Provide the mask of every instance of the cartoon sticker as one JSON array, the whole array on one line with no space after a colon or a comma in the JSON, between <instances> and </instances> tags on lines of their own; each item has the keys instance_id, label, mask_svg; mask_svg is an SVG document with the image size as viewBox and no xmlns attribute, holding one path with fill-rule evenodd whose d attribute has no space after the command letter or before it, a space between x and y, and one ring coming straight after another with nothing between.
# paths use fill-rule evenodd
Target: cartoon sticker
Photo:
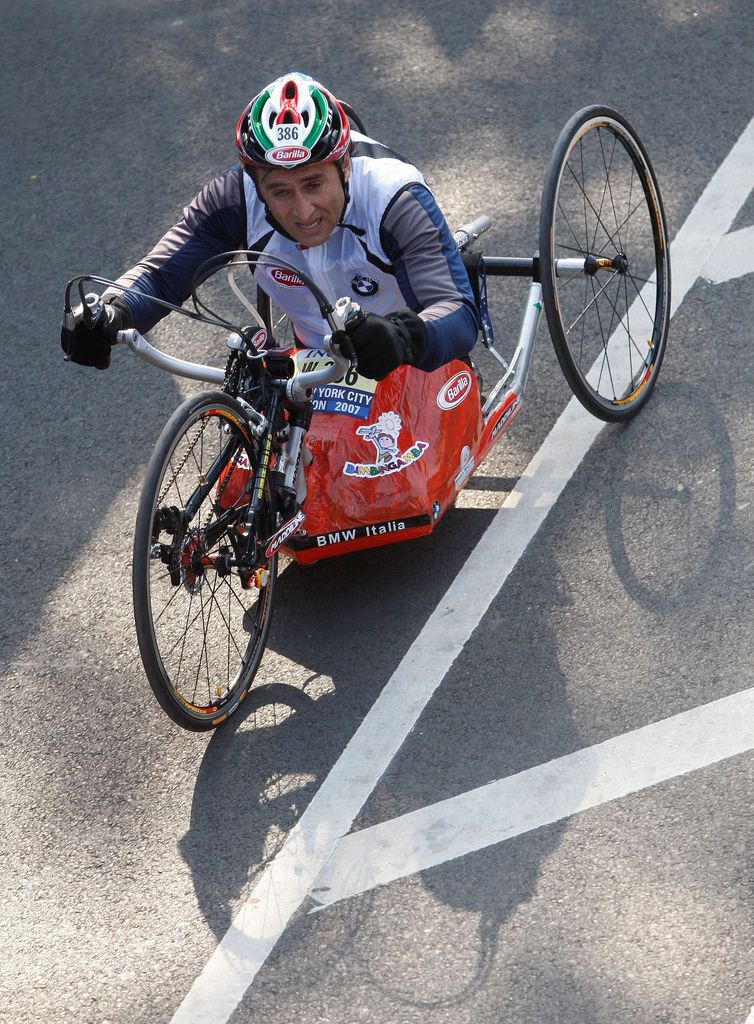
<instances>
[{"instance_id":1,"label":"cartoon sticker","mask_svg":"<svg viewBox=\"0 0 754 1024\"><path fill-rule=\"evenodd\" d=\"M424 441L415 441L403 452L399 452L398 441L402 424L399 416L394 412L384 412L374 424L361 426L356 429L357 434L374 445L376 450L375 463L356 463L346 460L343 471L346 476L366 477L375 477L387 475L401 471L419 459L430 445Z\"/></svg>"}]
</instances>

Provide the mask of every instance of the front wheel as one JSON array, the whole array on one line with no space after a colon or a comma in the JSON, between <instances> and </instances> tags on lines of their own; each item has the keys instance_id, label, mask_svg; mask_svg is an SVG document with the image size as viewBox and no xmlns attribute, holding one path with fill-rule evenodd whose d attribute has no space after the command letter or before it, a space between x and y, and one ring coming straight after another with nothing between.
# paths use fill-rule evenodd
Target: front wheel
<instances>
[{"instance_id":1,"label":"front wheel","mask_svg":"<svg viewBox=\"0 0 754 1024\"><path fill-rule=\"evenodd\" d=\"M607 421L623 421L638 412L651 395L664 355L670 316L670 267L666 223L658 184L646 151L632 127L620 114L606 106L590 106L576 113L564 127L555 146L544 185L540 222L540 269L543 303L553 344L562 370L575 395L592 414Z\"/></svg>"},{"instance_id":2,"label":"front wheel","mask_svg":"<svg viewBox=\"0 0 754 1024\"><path fill-rule=\"evenodd\" d=\"M166 424L149 464L138 510L133 553L133 600L138 643L149 683L162 708L177 724L194 731L211 729L227 719L246 696L262 657L271 621L277 564L276 556L259 566L239 567L246 551L245 514L259 457L258 444L250 433L242 407L229 396L215 392L205 392L184 402ZM269 493L263 505L262 518L272 519ZM272 532L272 522L262 521L259 529Z\"/></svg>"}]
</instances>

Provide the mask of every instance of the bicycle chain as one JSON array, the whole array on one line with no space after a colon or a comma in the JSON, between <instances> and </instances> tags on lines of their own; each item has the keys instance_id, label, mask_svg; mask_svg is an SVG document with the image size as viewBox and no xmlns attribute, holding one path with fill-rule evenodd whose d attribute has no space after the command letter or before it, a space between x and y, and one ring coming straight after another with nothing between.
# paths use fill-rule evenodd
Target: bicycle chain
<instances>
[{"instance_id":1,"label":"bicycle chain","mask_svg":"<svg viewBox=\"0 0 754 1024\"><path fill-rule=\"evenodd\" d=\"M241 370L240 361L237 355L232 352L229 356L226 365L225 375L222 387L223 391L232 396L237 396L240 384L240 374Z\"/></svg>"},{"instance_id":2,"label":"bicycle chain","mask_svg":"<svg viewBox=\"0 0 754 1024\"><path fill-rule=\"evenodd\" d=\"M240 366L239 361L235 354L231 353L227 359L224 381L222 387L222 391L232 396L236 395L240 381ZM207 424L205 419L196 437L187 450L180 464L173 474L172 478L158 499L158 505L164 501L166 495L180 473L194 449ZM219 491L218 499L223 492Z\"/></svg>"},{"instance_id":3,"label":"bicycle chain","mask_svg":"<svg viewBox=\"0 0 754 1024\"><path fill-rule=\"evenodd\" d=\"M222 387L223 392L233 396L239 392L241 367L240 362L235 354L231 353L227 361L224 381ZM186 451L178 467L173 472L171 479L167 484L159 498L157 504L161 505L170 489L174 484L203 434L209 421L205 418ZM216 509L225 489L229 483L233 472L227 472L218 487L212 511ZM196 526L192 532L198 536L204 528L200 525L197 529ZM183 566L177 566L178 570L183 578L184 570ZM180 551L176 548L175 555L179 557Z\"/></svg>"},{"instance_id":4,"label":"bicycle chain","mask_svg":"<svg viewBox=\"0 0 754 1024\"><path fill-rule=\"evenodd\" d=\"M196 436L190 445L177 469L173 471L172 477L162 493L158 498L157 505L161 505L171 487L174 485L175 481L191 455L200 437L206 428L208 421L205 419L197 432Z\"/></svg>"},{"instance_id":5,"label":"bicycle chain","mask_svg":"<svg viewBox=\"0 0 754 1024\"><path fill-rule=\"evenodd\" d=\"M171 479L158 499L157 506L161 505L170 489L174 484L182 469L185 465L204 431L209 421L204 419L195 437L186 452L178 468L174 471ZM230 481L232 475L232 471L225 474L224 478L218 485L215 499L210 516L215 510L224 492Z\"/></svg>"}]
</instances>

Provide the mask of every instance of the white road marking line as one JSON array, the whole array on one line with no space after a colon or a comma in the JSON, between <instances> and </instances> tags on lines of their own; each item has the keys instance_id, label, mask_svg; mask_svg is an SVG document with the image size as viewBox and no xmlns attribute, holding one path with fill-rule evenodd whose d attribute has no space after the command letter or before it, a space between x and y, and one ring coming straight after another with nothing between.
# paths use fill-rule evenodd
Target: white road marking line
<instances>
[{"instance_id":1,"label":"white road marking line","mask_svg":"<svg viewBox=\"0 0 754 1024\"><path fill-rule=\"evenodd\" d=\"M752 1007L752 1009L745 1023L746 1024L754 1024L754 1007Z\"/></svg>"},{"instance_id":2,"label":"white road marking line","mask_svg":"<svg viewBox=\"0 0 754 1024\"><path fill-rule=\"evenodd\" d=\"M456 509L491 510L499 510L503 505L507 497L507 492L472 488L460 492L455 503Z\"/></svg>"},{"instance_id":3,"label":"white road marking line","mask_svg":"<svg viewBox=\"0 0 754 1024\"><path fill-rule=\"evenodd\" d=\"M754 225L724 235L702 269L701 276L715 283L721 283L754 272Z\"/></svg>"},{"instance_id":4,"label":"white road marking line","mask_svg":"<svg viewBox=\"0 0 754 1024\"><path fill-rule=\"evenodd\" d=\"M428 702L604 425L590 417L573 398L466 563L396 670L273 861L266 868L229 929L172 1018L172 1024L225 1024L305 898L339 839L349 831L353 821ZM674 280L673 312L696 280L705 259L729 227L751 188L751 167L754 162L754 123L752 119L692 210L671 248Z\"/></svg>"},{"instance_id":5,"label":"white road marking line","mask_svg":"<svg viewBox=\"0 0 754 1024\"><path fill-rule=\"evenodd\" d=\"M344 837L318 877L311 897L324 907L379 886L476 851L591 808L754 749L754 687L556 759L536 767Z\"/></svg>"},{"instance_id":6,"label":"white road marking line","mask_svg":"<svg viewBox=\"0 0 754 1024\"><path fill-rule=\"evenodd\" d=\"M671 314L675 312L701 271L706 261L729 229L752 189L752 169L754 157L754 117L749 123L705 189L676 236L671 247L671 259L673 300Z\"/></svg>"},{"instance_id":7,"label":"white road marking line","mask_svg":"<svg viewBox=\"0 0 754 1024\"><path fill-rule=\"evenodd\" d=\"M413 644L285 842L278 856L268 865L232 925L173 1017L172 1024L225 1024L292 917L300 907L339 839L349 831L352 822L517 562L604 424L588 415L574 400L570 403Z\"/></svg>"}]
</instances>

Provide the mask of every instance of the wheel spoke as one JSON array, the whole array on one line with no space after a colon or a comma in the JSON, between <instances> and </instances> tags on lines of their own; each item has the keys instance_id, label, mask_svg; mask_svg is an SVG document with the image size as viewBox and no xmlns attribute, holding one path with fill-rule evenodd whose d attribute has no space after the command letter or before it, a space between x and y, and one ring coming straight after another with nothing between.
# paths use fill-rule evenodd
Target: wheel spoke
<instances>
[{"instance_id":1,"label":"wheel spoke","mask_svg":"<svg viewBox=\"0 0 754 1024\"><path fill-rule=\"evenodd\" d=\"M565 211L559 203L558 209L577 244L577 248L565 246L561 244L559 247L573 251L585 256L587 255L587 251L580 243L579 238L571 224L569 219Z\"/></svg>"},{"instance_id":2,"label":"wheel spoke","mask_svg":"<svg viewBox=\"0 0 754 1024\"><path fill-rule=\"evenodd\" d=\"M585 190L578 180L570 165L567 166L570 171L583 196L584 204L589 206L595 215L598 224L603 230L608 237L608 240L614 245L616 245L614 236L609 230L602 219L598 215Z\"/></svg>"},{"instance_id":3,"label":"wheel spoke","mask_svg":"<svg viewBox=\"0 0 754 1024\"><path fill-rule=\"evenodd\" d=\"M598 135L603 162L605 169L605 182L603 186L602 197L600 203L600 210L598 216L598 221L595 225L595 229L594 234L590 248L593 250L595 244L599 220L601 217L604 200L608 190L609 176L617 143L617 138L613 135L613 144L611 152L609 166L607 164L605 160L604 148L602 142L602 134L598 128Z\"/></svg>"},{"instance_id":4,"label":"wheel spoke","mask_svg":"<svg viewBox=\"0 0 754 1024\"><path fill-rule=\"evenodd\" d=\"M629 223L636 213L644 209L644 205L642 202L638 202L636 206L632 209L629 208L629 212L618 226L618 230L622 230L627 227ZM612 238L608 238L605 243L601 246L600 250L592 255L599 256L603 254L609 243L613 242Z\"/></svg>"},{"instance_id":5,"label":"wheel spoke","mask_svg":"<svg viewBox=\"0 0 754 1024\"><path fill-rule=\"evenodd\" d=\"M612 302L608 294L606 298L613 308L614 314L618 319L619 323L625 330L629 345L632 346L642 359L642 360L646 365L646 358L642 355L641 350L630 331L630 326L628 322L628 310L626 314L626 322L624 323L623 316L619 313L617 308Z\"/></svg>"},{"instance_id":6,"label":"wheel spoke","mask_svg":"<svg viewBox=\"0 0 754 1024\"><path fill-rule=\"evenodd\" d=\"M179 586L172 587L172 592L170 596L157 617L154 620L154 625L157 626L164 615L166 613L178 596L180 592ZM165 572L159 579L153 582L158 582L160 578L164 581L170 578L168 572Z\"/></svg>"},{"instance_id":7,"label":"wheel spoke","mask_svg":"<svg viewBox=\"0 0 754 1024\"><path fill-rule=\"evenodd\" d=\"M626 321L626 330L628 339L629 377L630 382L634 380L632 352L632 338L630 322L630 306L628 298L628 292L626 279L624 274L623 279L623 292L626 311L625 313Z\"/></svg>"},{"instance_id":8,"label":"wheel spoke","mask_svg":"<svg viewBox=\"0 0 754 1024\"><path fill-rule=\"evenodd\" d=\"M230 610L226 618L217 597L217 592L220 588L220 584L228 582L221 577L217 577L217 582L210 592L210 596L212 601L223 621L225 626L228 639L228 645L233 644L240 659L243 661L244 655L236 643L232 633L232 628L230 622ZM230 668L228 667L227 677L230 678ZM232 592L232 587L228 586L229 595ZM230 607L230 596L229 598L229 609Z\"/></svg>"},{"instance_id":9,"label":"wheel spoke","mask_svg":"<svg viewBox=\"0 0 754 1024\"><path fill-rule=\"evenodd\" d=\"M597 133L603 160L603 164L605 171L605 180L612 210L616 226L615 234L618 239L618 247L620 251L625 251L620 236L620 228L618 224L618 219L610 176L604 156L604 148L602 144L602 135L599 128ZM617 139L614 135L614 148L617 143ZM611 158L611 167L612 165L612 156Z\"/></svg>"},{"instance_id":10,"label":"wheel spoke","mask_svg":"<svg viewBox=\"0 0 754 1024\"><path fill-rule=\"evenodd\" d=\"M592 299L587 304L569 327L565 328L566 335L570 334L574 327L579 323L589 310L596 302L598 298L602 295L612 282L613 278L609 278L605 283L598 291L594 292ZM595 279L591 278L589 280L593 281Z\"/></svg>"},{"instance_id":11,"label":"wheel spoke","mask_svg":"<svg viewBox=\"0 0 754 1024\"><path fill-rule=\"evenodd\" d=\"M204 598L204 590L200 590L200 606L202 622L202 628L201 651L199 658L195 680L194 698L192 702L196 704L195 695L201 673L202 662L204 662L206 679L207 693L207 704L212 705L211 680L209 666L209 655L207 649L207 634L212 613L213 608L211 601L206 604ZM209 592L211 598L211 585L209 585ZM208 612L205 620L205 610Z\"/></svg>"},{"instance_id":12,"label":"wheel spoke","mask_svg":"<svg viewBox=\"0 0 754 1024\"><path fill-rule=\"evenodd\" d=\"M609 334L606 336L602 323L599 304L595 302L595 310L599 325L602 349L602 359L599 378L601 382L603 370L607 367L607 372L610 383L613 398L616 398L616 391L609 360L608 349ZM604 287L599 294L605 291ZM595 299L599 296L595 295Z\"/></svg>"},{"instance_id":13,"label":"wheel spoke","mask_svg":"<svg viewBox=\"0 0 754 1024\"><path fill-rule=\"evenodd\" d=\"M643 289L638 288L636 284L636 280L642 280L636 278L632 275L627 275L631 282L636 292L637 296L641 302L649 318L653 321L654 315L645 302L643 295ZM645 284L651 283L646 280Z\"/></svg>"}]
</instances>

